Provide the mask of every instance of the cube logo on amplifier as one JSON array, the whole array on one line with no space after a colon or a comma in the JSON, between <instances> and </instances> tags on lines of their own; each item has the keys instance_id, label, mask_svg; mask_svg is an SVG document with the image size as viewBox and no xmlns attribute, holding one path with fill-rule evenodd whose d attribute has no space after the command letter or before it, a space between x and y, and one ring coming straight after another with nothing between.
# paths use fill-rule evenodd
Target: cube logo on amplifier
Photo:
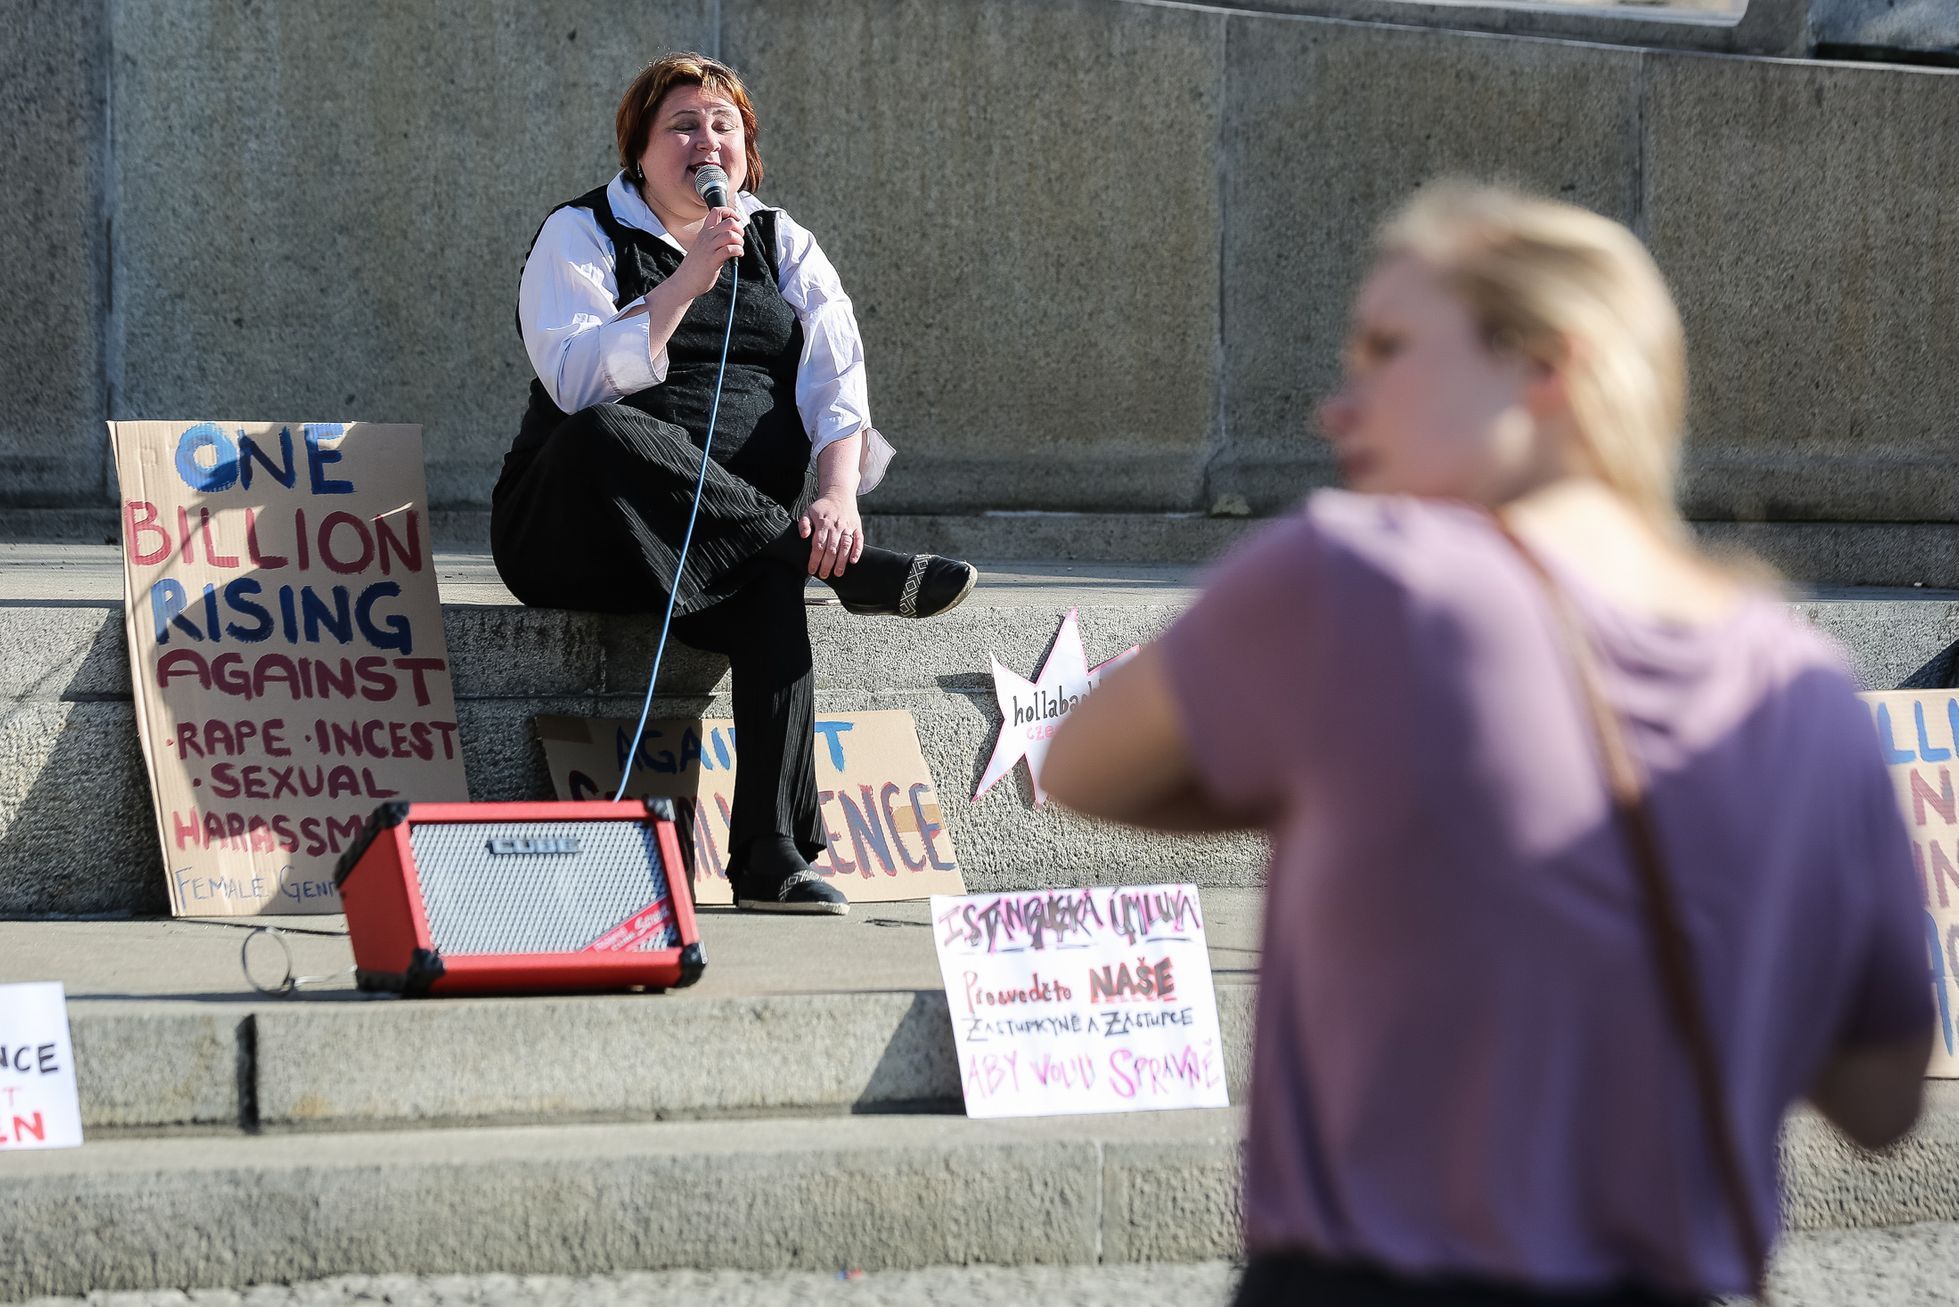
<instances>
[{"instance_id":1,"label":"cube logo on amplifier","mask_svg":"<svg viewBox=\"0 0 1959 1307\"><path fill-rule=\"evenodd\" d=\"M580 850L580 843L575 837L510 838L505 836L488 839L488 851L493 855L550 854L577 854Z\"/></svg>"},{"instance_id":2,"label":"cube logo on amplifier","mask_svg":"<svg viewBox=\"0 0 1959 1307\"><path fill-rule=\"evenodd\" d=\"M640 803L384 804L371 816L361 838L342 858L337 875L361 988L411 995L562 992L679 987L696 981L704 966L689 884L668 799Z\"/></svg>"}]
</instances>

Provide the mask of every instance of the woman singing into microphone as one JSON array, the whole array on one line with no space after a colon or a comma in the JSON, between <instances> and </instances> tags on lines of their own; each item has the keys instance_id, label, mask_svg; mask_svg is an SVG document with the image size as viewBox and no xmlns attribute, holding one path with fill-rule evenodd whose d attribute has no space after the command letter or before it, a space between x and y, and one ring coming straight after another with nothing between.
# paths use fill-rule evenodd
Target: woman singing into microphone
<instances>
[{"instance_id":1,"label":"woman singing into microphone","mask_svg":"<svg viewBox=\"0 0 1959 1307\"><path fill-rule=\"evenodd\" d=\"M529 407L493 494L492 549L502 579L524 604L613 612L662 612L674 596L674 637L729 657L740 762L731 817L729 875L741 908L843 914L849 905L808 863L826 844L814 776L812 662L802 596L808 575L824 579L851 613L932 617L970 594L978 572L968 563L866 545L855 498L879 481L893 451L869 420L862 346L851 304L816 240L784 212L755 198L763 176L755 111L735 71L699 54L674 54L652 63L626 90L615 119L620 171L610 182L556 208L541 225L522 273L517 319L535 374ZM739 287L697 525L683 567L675 569L695 492L730 312L731 263L739 263ZM696 191L696 172L709 164L726 171L732 207L710 209ZM816 493L802 505L813 460Z\"/></svg>"}]
</instances>

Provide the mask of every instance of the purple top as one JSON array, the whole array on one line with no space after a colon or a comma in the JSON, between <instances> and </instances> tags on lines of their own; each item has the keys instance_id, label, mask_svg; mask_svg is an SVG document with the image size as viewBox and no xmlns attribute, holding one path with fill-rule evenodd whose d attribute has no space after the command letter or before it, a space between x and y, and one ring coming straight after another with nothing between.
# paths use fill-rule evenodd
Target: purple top
<instances>
[{"instance_id":1,"label":"purple top","mask_svg":"<svg viewBox=\"0 0 1959 1307\"><path fill-rule=\"evenodd\" d=\"M1303 1251L1421 1274L1452 1273L1579 1291L1629 1279L1679 1293L1742 1292L1750 1279L1716 1171L1683 1046L1666 1014L1640 913L1636 876L1609 811L1594 738L1541 586L1486 517L1462 505L1324 492L1234 553L1162 641L1174 693L1203 782L1218 795L1268 813L1273 841L1248 1140L1247 1239L1252 1252ZM1776 1149L1779 1120L1838 1046L1903 1037L1933 1023L1923 915L1906 830L1867 714L1835 646L1760 594L1712 626L1688 627L1625 612L1561 571L1599 652L1603 679L1650 781L1656 818L1689 931L1760 1225L1777 1225Z\"/></svg>"}]
</instances>

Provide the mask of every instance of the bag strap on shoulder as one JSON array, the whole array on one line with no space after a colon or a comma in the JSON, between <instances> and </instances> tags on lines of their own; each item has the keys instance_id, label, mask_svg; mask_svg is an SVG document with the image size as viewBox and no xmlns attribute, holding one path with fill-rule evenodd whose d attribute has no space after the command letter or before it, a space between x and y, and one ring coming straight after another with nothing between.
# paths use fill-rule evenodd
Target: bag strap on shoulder
<instances>
[{"instance_id":1,"label":"bag strap on shoulder","mask_svg":"<svg viewBox=\"0 0 1959 1307\"><path fill-rule=\"evenodd\" d=\"M1538 556L1499 514L1495 525L1542 586L1592 722L1614 814L1639 879L1648 935L1670 1016L1689 1053L1697 1097L1714 1147L1714 1161L1755 1285L1760 1289L1766 1274L1768 1250L1753 1205L1699 983L1692 950L1650 806L1646 784L1618 716L1606 699L1595 650L1569 597Z\"/></svg>"}]
</instances>

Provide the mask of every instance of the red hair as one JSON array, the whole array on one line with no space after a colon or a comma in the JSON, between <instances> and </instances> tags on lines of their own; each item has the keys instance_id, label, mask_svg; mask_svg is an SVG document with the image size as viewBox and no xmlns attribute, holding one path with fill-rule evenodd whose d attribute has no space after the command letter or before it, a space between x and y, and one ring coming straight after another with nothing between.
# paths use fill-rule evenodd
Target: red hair
<instances>
[{"instance_id":1,"label":"red hair","mask_svg":"<svg viewBox=\"0 0 1959 1307\"><path fill-rule=\"evenodd\" d=\"M682 86L699 86L705 91L724 97L736 107L743 125L747 176L742 188L752 192L760 186L764 169L758 146L759 124L749 95L738 74L725 64L693 51L669 54L649 64L626 89L616 113L616 135L621 169L635 176L639 158L644 154L657 110L670 91Z\"/></svg>"}]
</instances>

